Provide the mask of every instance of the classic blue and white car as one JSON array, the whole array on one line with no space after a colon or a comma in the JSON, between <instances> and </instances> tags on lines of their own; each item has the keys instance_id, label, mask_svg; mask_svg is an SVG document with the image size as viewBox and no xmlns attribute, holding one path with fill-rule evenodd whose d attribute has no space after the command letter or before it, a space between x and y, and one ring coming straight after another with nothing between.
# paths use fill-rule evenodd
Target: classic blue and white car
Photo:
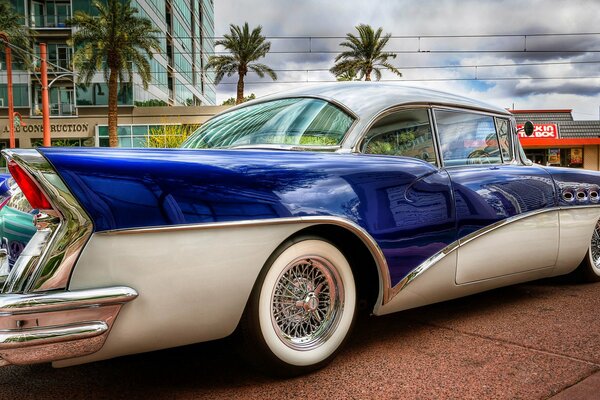
<instances>
[{"instance_id":1,"label":"classic blue and white car","mask_svg":"<svg viewBox=\"0 0 600 400\"><path fill-rule=\"evenodd\" d=\"M600 280L600 173L588 171L537 166L527 160L517 138L515 121L506 110L465 98L440 92L378 83L341 83L295 90L237 106L203 124L180 149L40 148L36 150L3 150L11 173L33 209L38 209L36 232L3 280L0 302L0 365L51 362L56 366L65 366L227 337L239 328L249 358L266 370L289 376L312 370L328 363L349 335L360 302L377 316L527 281L574 272L591 282Z\"/></svg>"}]
</instances>

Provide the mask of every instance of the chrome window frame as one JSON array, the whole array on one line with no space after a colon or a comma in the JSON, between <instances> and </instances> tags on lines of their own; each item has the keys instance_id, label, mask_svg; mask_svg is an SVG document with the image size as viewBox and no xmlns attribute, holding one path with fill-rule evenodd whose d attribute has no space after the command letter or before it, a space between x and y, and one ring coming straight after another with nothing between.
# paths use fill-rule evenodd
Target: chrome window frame
<instances>
[{"instance_id":1,"label":"chrome window frame","mask_svg":"<svg viewBox=\"0 0 600 400\"><path fill-rule=\"evenodd\" d=\"M508 151L511 158L510 160L506 160L503 153L502 148L499 140L499 144L501 152L501 156L504 164L512 164L515 159L516 161L516 156L513 145L514 139L511 133L512 129L510 118L506 117L505 118L496 116L494 118L494 123L498 139L500 139L499 132L498 124L498 120L502 120L506 121L507 127L507 137L509 141Z\"/></svg>"}]
</instances>

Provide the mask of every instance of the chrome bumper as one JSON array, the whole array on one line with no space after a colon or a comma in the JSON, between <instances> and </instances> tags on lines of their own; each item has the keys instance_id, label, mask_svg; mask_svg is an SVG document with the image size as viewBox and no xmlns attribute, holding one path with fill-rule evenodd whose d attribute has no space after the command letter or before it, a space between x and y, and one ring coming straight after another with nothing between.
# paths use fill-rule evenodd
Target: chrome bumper
<instances>
[{"instance_id":1,"label":"chrome bumper","mask_svg":"<svg viewBox=\"0 0 600 400\"><path fill-rule=\"evenodd\" d=\"M96 352L103 346L111 327L123 304L137 298L137 291L127 287L112 287L106 288L72 291L29 294L0 294L0 367L12 364L29 364L53 361L86 355Z\"/></svg>"}]
</instances>

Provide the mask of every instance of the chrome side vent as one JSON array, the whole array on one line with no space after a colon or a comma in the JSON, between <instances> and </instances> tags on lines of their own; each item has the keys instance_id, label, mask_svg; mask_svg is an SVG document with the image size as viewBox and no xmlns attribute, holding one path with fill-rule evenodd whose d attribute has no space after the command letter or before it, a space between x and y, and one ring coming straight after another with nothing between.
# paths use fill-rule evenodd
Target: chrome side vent
<instances>
[{"instance_id":1,"label":"chrome side vent","mask_svg":"<svg viewBox=\"0 0 600 400\"><path fill-rule=\"evenodd\" d=\"M598 188L597 187L594 187L590 188L588 195L590 201L594 203L597 203L600 199L600 192Z\"/></svg>"},{"instance_id":2,"label":"chrome side vent","mask_svg":"<svg viewBox=\"0 0 600 400\"><path fill-rule=\"evenodd\" d=\"M562 195L563 199L567 202L571 202L575 200L575 194L573 190L571 189L565 189L564 191L563 189Z\"/></svg>"}]
</instances>

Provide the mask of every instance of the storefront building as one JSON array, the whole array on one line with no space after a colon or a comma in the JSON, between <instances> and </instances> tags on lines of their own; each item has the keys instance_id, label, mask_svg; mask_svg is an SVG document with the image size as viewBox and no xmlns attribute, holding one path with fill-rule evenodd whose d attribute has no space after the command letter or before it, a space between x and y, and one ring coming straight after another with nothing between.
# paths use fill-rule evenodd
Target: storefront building
<instances>
[{"instance_id":1,"label":"storefront building","mask_svg":"<svg viewBox=\"0 0 600 400\"><path fill-rule=\"evenodd\" d=\"M216 101L216 89L214 83L214 72L204 70L209 57L214 51L214 0L132 0L131 5L137 9L139 16L148 18L159 32L160 51L156 52L150 61L150 82L146 90L139 74L134 73L132 81L121 83L118 94L118 104L120 108L155 106L187 106L214 105ZM49 106L51 117L61 118L82 117L106 107L108 103L108 87L101 72L94 76L89 86L78 84L78 72L73 63L73 49L70 42L74 29L66 23L78 10L92 15L96 12L92 2L87 0L10 0L12 6L34 38L34 45L30 52L40 55L39 43L46 43L48 55ZM41 87L38 71L28 70L14 58L13 63L13 98L15 110L25 117L35 117L41 115ZM0 73L0 110L8 107L6 67Z\"/></svg>"},{"instance_id":2,"label":"storefront building","mask_svg":"<svg viewBox=\"0 0 600 400\"><path fill-rule=\"evenodd\" d=\"M600 170L600 120L573 120L571 109L560 109L558 110L509 110L515 117L519 128L527 121L531 121L534 125L534 134L527 138L524 133L520 133L520 141L528 158L537 164L596 170Z\"/></svg>"},{"instance_id":3,"label":"storefront building","mask_svg":"<svg viewBox=\"0 0 600 400\"><path fill-rule=\"evenodd\" d=\"M229 108L228 106L166 106L164 107L141 107L123 108L119 110L118 130L119 142L119 147L148 147L150 138L158 131L170 132L165 126L177 127L198 126L214 115ZM107 108L89 108L81 111L77 117L67 118L50 117L50 130L51 142L53 146L108 146ZM43 136L42 125L42 118L23 118L24 126L15 126L16 148L29 148L41 145ZM8 148L9 136L8 118L5 110L0 110L0 148Z\"/></svg>"}]
</instances>

